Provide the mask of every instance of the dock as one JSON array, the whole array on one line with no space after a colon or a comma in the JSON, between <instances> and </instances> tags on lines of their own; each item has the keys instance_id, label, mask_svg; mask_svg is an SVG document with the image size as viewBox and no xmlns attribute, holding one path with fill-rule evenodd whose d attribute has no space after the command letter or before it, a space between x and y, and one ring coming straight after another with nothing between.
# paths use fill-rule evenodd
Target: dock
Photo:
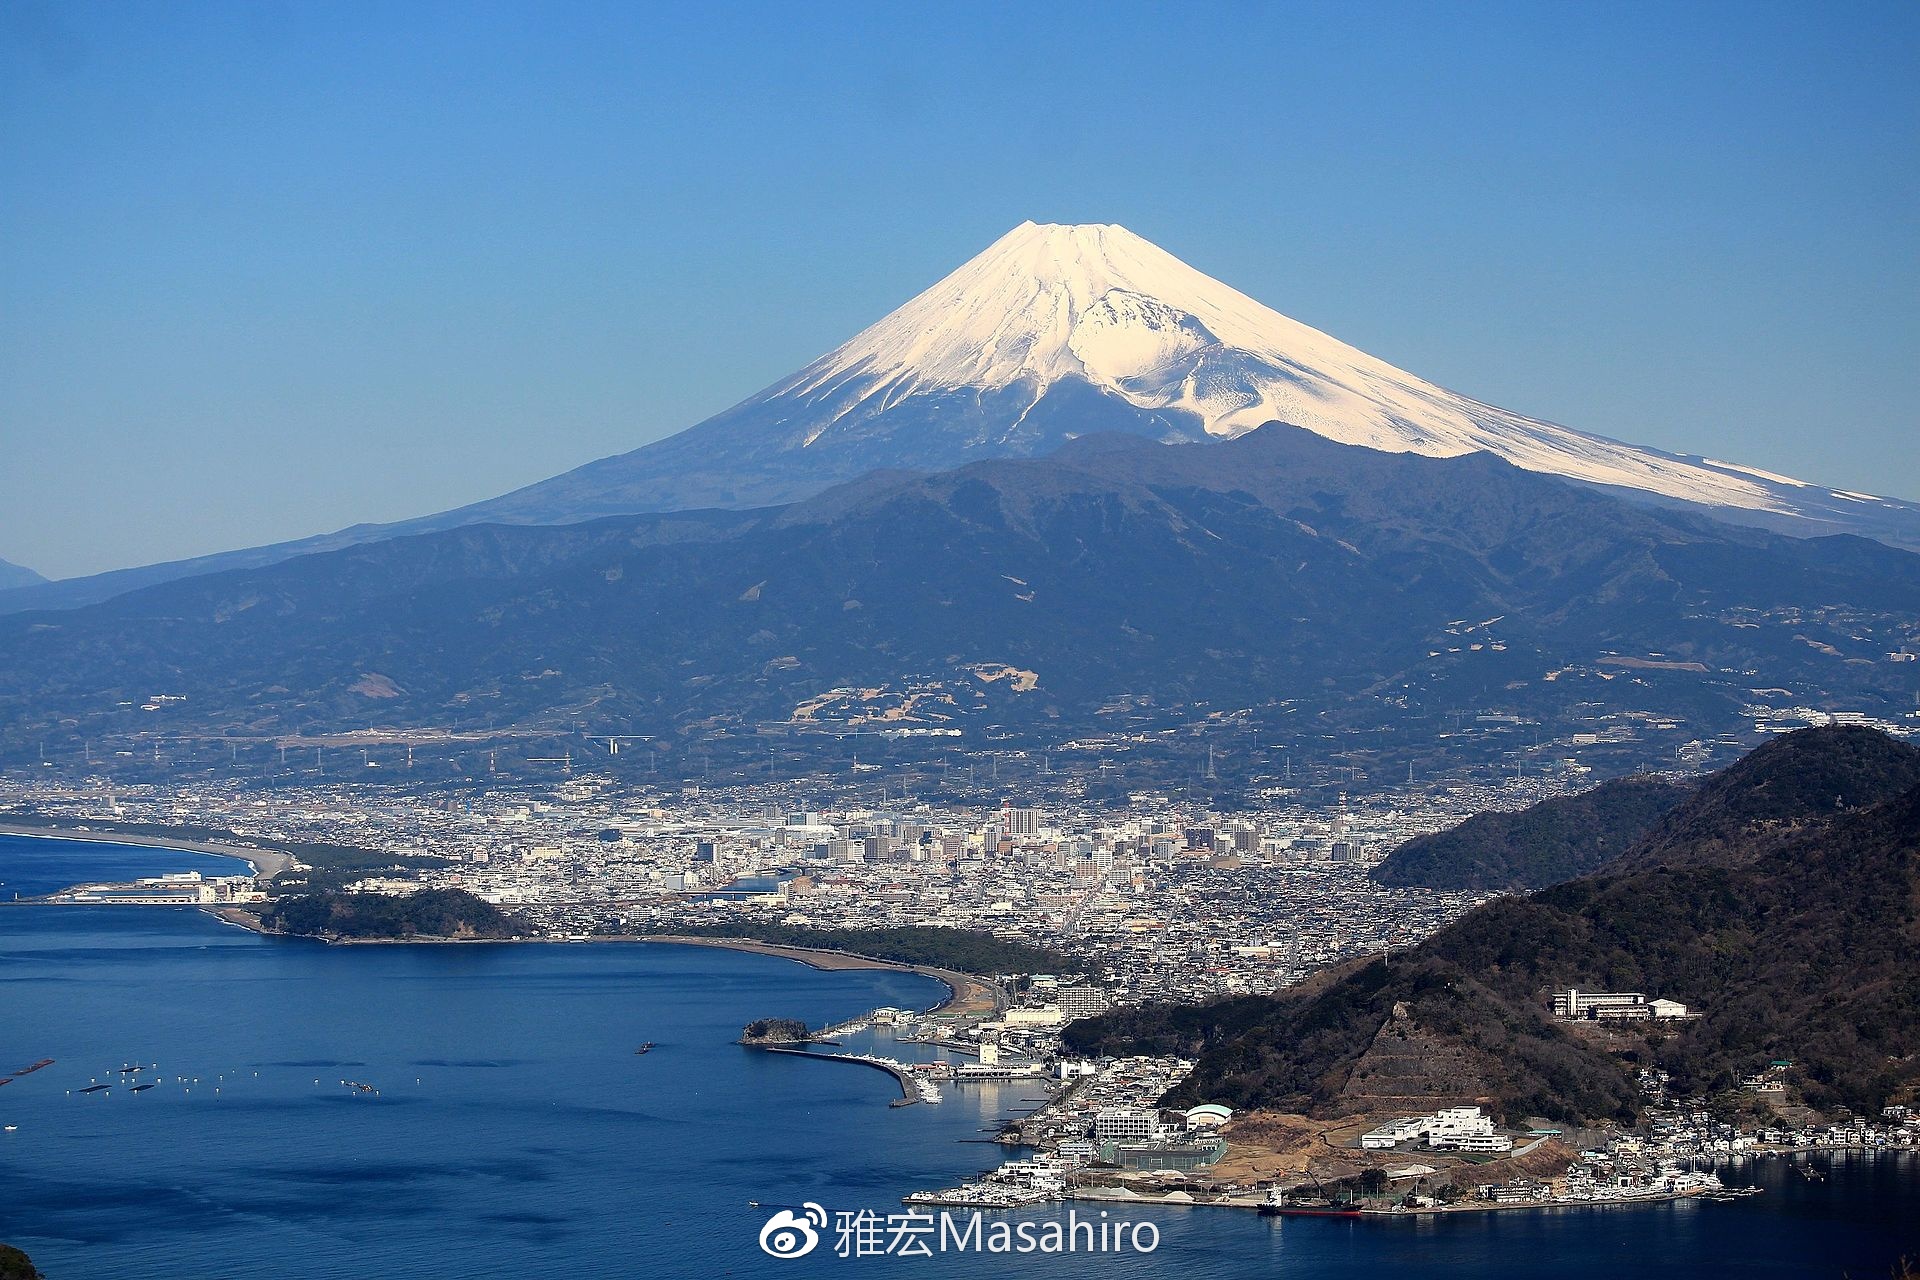
<instances>
[{"instance_id":1,"label":"dock","mask_svg":"<svg viewBox=\"0 0 1920 1280\"><path fill-rule=\"evenodd\" d=\"M909 1065L890 1059L861 1054L829 1053L811 1049L766 1045L757 1047L763 1052L863 1065L886 1072L894 1077L901 1087L903 1097L893 1105L910 1105L917 1102L937 1102L941 1099L937 1087L926 1081L921 1080Z\"/></svg>"}]
</instances>

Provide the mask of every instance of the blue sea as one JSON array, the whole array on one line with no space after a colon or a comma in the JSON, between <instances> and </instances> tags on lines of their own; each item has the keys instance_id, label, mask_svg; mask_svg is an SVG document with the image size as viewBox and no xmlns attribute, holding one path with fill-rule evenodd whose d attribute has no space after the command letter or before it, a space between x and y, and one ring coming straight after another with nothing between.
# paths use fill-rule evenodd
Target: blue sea
<instances>
[{"instance_id":1,"label":"blue sea","mask_svg":"<svg viewBox=\"0 0 1920 1280\"><path fill-rule=\"evenodd\" d=\"M1161 1241L1155 1253L999 1260L972 1256L837 1258L833 1229L805 1259L772 1259L757 1244L769 1212L810 1202L837 1212L897 1213L902 1192L956 1183L997 1162L1004 1152L980 1141L1013 1109L1033 1104L1021 1087L949 1088L945 1103L894 1108L895 1083L867 1068L752 1053L731 1043L745 1022L770 1014L830 1023L878 1005L926 1006L945 994L937 982L904 972L819 972L790 961L713 949L639 944L354 945L263 938L185 908L0 906L0 1076L47 1057L56 1063L1 1087L0 1239L26 1249L52 1280L350 1278L965 1275L1008 1268L1038 1276L1357 1278L1406 1273L1439 1277L1885 1277L1898 1254L1920 1254L1920 1165L1911 1157L1816 1157L1832 1176L1812 1183L1780 1161L1745 1164L1724 1176L1764 1184L1767 1193L1738 1202L1478 1215L1390 1223L1263 1219L1240 1210L1107 1208L1110 1217L1151 1220ZM0 900L94 878L235 868L205 855L0 837ZM117 1068L138 1062L158 1087L130 1094ZM1035 1224L1065 1217L1064 1205L1016 1215Z\"/></svg>"}]
</instances>

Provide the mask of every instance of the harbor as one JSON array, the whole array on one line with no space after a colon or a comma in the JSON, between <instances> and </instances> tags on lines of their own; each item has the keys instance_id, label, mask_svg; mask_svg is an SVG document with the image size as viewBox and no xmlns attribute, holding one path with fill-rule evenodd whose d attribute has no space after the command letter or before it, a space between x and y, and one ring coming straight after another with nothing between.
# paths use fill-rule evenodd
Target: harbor
<instances>
[{"instance_id":1,"label":"harbor","mask_svg":"<svg viewBox=\"0 0 1920 1280\"><path fill-rule=\"evenodd\" d=\"M866 1066L883 1071L894 1077L901 1086L902 1097L893 1104L897 1106L919 1103L937 1104L943 1100L939 1085L935 1082L936 1072L924 1069L931 1064L910 1064L894 1059L870 1054L848 1053L832 1053L806 1048L769 1045L760 1045L755 1047L764 1052L828 1061L847 1062Z\"/></svg>"},{"instance_id":2,"label":"harbor","mask_svg":"<svg viewBox=\"0 0 1920 1280\"><path fill-rule=\"evenodd\" d=\"M994 1038L970 1042L954 1037L954 1021L946 1016L967 984L986 985L965 975L947 975L948 999L924 1011L881 1006L814 1031L790 1019L762 1019L746 1028L738 1042L761 1052L852 1063L884 1071L900 1082L900 1097L893 1106L941 1102L941 1084L1003 1084L1021 1081L1055 1083L1056 1075L1044 1062L1002 1058ZM884 1026L897 1046L918 1046L942 1055L932 1061L907 1061L886 1055L823 1051L819 1046L841 1047L841 1041ZM976 1061L951 1062L946 1055L972 1055ZM1055 1090L1042 1105L1050 1105L1061 1090Z\"/></svg>"}]
</instances>

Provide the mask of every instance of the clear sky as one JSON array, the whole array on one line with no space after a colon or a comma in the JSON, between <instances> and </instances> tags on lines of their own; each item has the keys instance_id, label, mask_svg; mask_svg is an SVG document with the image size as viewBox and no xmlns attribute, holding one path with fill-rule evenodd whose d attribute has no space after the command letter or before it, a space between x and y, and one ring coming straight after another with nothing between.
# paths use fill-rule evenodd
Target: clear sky
<instances>
[{"instance_id":1,"label":"clear sky","mask_svg":"<svg viewBox=\"0 0 1920 1280\"><path fill-rule=\"evenodd\" d=\"M821 354L1024 220L1120 223L1277 309L1473 397L1587 430L1873 492L1920 498L1920 4L1128 4L660 6L568 3L168 3L0 0L0 555L60 577L418 515L483 498L689 426Z\"/></svg>"}]
</instances>

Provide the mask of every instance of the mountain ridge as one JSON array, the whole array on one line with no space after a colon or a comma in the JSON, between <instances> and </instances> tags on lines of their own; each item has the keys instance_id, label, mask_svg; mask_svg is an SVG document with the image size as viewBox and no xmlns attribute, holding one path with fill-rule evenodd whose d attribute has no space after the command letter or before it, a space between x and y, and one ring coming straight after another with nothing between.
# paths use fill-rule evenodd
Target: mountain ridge
<instances>
[{"instance_id":1,"label":"mountain ridge","mask_svg":"<svg viewBox=\"0 0 1920 1280\"><path fill-rule=\"evenodd\" d=\"M44 576L29 568L0 558L0 593L11 589L41 585L48 581Z\"/></svg>"},{"instance_id":2,"label":"mountain ridge","mask_svg":"<svg viewBox=\"0 0 1920 1280\"><path fill-rule=\"evenodd\" d=\"M1547 799L1514 812L1483 812L1445 830L1400 844L1371 874L1382 884L1449 889L1520 891L1543 888L1591 874L1616 874L1665 865L1683 850L1685 860L1737 864L1813 821L1885 801L1920 782L1920 749L1863 726L1838 724L1776 737L1703 781L1634 776L1611 779L1584 791Z\"/></svg>"},{"instance_id":3,"label":"mountain ridge","mask_svg":"<svg viewBox=\"0 0 1920 1280\"><path fill-rule=\"evenodd\" d=\"M1689 784L1638 775L1609 780L1581 793L1547 799L1516 812L1492 812L1475 815L1448 829L1401 843L1370 874L1377 883L1400 887L1415 886L1451 890L1532 890L1604 869L1640 842L1665 814L1693 793Z\"/></svg>"},{"instance_id":4,"label":"mountain ridge","mask_svg":"<svg viewBox=\"0 0 1920 1280\"><path fill-rule=\"evenodd\" d=\"M714 507L749 508L794 502L879 468L937 471L984 458L1042 456L1083 435L1121 430L1165 442L1233 438L1270 423L1287 423L1341 443L1442 458L1487 452L1528 470L1613 490L1637 502L1669 506L1799 535L1852 532L1920 549L1920 504L1813 485L1750 467L1626 444L1501 409L1429 382L1252 300L1120 226L1026 223L838 347L719 414L675 434L480 502L391 524L360 525L307 539L0 592L0 612L79 605L151 583L389 538L480 523L566 524L615 515Z\"/></svg>"},{"instance_id":5,"label":"mountain ridge","mask_svg":"<svg viewBox=\"0 0 1920 1280\"><path fill-rule=\"evenodd\" d=\"M0 747L87 733L138 732L155 723L132 710L158 693L189 698L165 711L172 730L272 736L380 719L392 726L562 725L583 717L673 739L700 726L855 727L885 707L889 727L935 730L1095 725L1116 696L1162 718L1210 703L1244 707L1306 695L1430 701L1513 699L1515 683L1556 705L1618 687L1687 715L1739 716L1749 667L1858 698L1890 698L1886 664L1846 659L1920 608L1920 557L1858 538L1793 539L1642 508L1480 455L1441 460L1338 445L1305 431L1268 427L1232 440L1168 446L1127 439L1081 441L1051 458L978 462L946 473L879 475L784 508L629 516L566 526L473 525L154 586L80 610L0 618ZM1605 659L1655 651L1693 660L1701 671L1614 684ZM981 670L1030 672L1020 689ZM1804 642L1828 636L1837 658Z\"/></svg>"}]
</instances>

